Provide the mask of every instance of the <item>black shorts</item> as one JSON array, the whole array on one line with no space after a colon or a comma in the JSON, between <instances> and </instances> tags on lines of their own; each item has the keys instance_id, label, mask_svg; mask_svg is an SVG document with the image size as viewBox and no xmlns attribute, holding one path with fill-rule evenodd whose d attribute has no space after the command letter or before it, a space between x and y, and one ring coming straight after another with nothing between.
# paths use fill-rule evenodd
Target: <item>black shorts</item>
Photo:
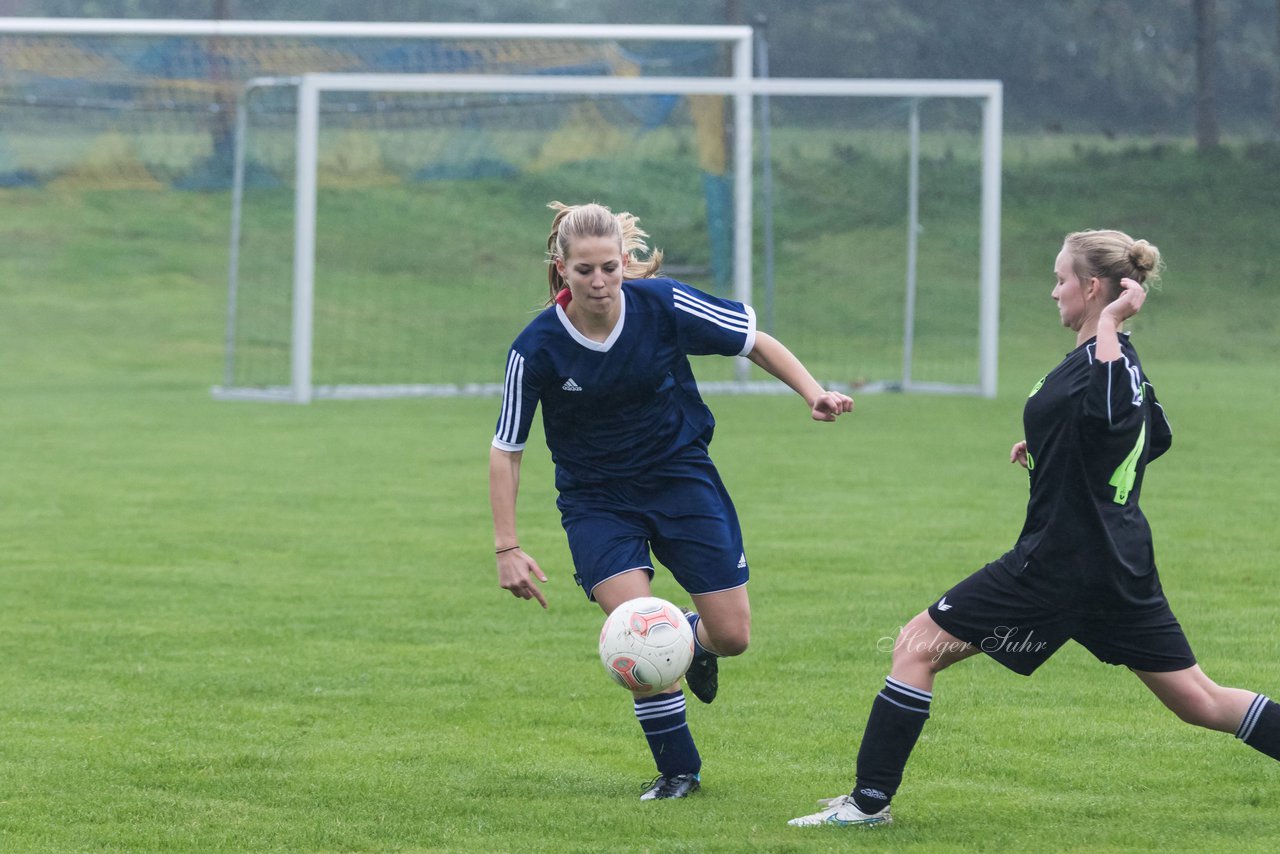
<instances>
[{"instance_id":1,"label":"black shorts","mask_svg":"<svg viewBox=\"0 0 1280 854\"><path fill-rule=\"evenodd\" d=\"M1030 675L1068 640L1076 640L1102 662L1149 672L1170 672L1193 667L1197 662L1178 621L1163 596L1150 605L1099 614L1064 611L1036 600L996 564L990 564L957 584L928 609L929 616L945 631L972 645L1017 674Z\"/></svg>"}]
</instances>

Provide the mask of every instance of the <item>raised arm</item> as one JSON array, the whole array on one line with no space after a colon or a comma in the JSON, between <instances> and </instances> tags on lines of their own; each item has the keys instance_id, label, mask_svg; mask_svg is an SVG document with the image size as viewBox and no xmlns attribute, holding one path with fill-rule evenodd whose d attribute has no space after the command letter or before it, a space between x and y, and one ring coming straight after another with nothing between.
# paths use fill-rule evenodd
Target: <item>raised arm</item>
<instances>
[{"instance_id":1,"label":"raised arm","mask_svg":"<svg viewBox=\"0 0 1280 854\"><path fill-rule=\"evenodd\" d=\"M547 578L534 559L519 547L516 524L516 508L522 451L507 451L491 446L489 466L489 488L494 527L494 545L500 586L519 598L537 600L543 608L547 607L546 599L536 581L545 582Z\"/></svg>"},{"instance_id":2,"label":"raised arm","mask_svg":"<svg viewBox=\"0 0 1280 854\"><path fill-rule=\"evenodd\" d=\"M767 333L757 332L753 349L747 355L748 359L784 383L802 396L811 409L812 419L820 421L833 421L841 414L852 411L854 403L850 397L838 392L824 390L800 361L787 347Z\"/></svg>"},{"instance_id":3,"label":"raised arm","mask_svg":"<svg viewBox=\"0 0 1280 854\"><path fill-rule=\"evenodd\" d=\"M1118 333L1126 320L1139 312L1146 297L1146 289L1134 279L1124 278L1120 280L1121 292L1117 299L1102 309L1098 322L1097 333L1096 359L1101 362L1111 362L1120 358L1121 354Z\"/></svg>"}]
</instances>

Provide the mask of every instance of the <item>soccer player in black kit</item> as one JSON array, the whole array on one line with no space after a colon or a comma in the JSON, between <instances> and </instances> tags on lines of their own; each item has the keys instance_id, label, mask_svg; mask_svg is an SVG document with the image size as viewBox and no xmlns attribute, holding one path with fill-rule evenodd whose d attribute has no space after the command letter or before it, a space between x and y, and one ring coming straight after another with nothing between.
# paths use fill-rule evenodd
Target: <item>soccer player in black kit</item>
<instances>
[{"instance_id":1,"label":"soccer player in black kit","mask_svg":"<svg viewBox=\"0 0 1280 854\"><path fill-rule=\"evenodd\" d=\"M1102 662L1128 667L1168 708L1188 723L1230 733L1264 754L1280 760L1280 707L1263 695L1218 685L1204 674L1164 596L1153 559L1151 531L1139 505L1146 465L1171 447L1171 427L1122 324L1138 312L1162 265L1157 247L1117 231L1100 230L1068 234L1054 265L1056 283L1052 292L1063 324L1077 333L1076 349L1034 386L1024 409L1024 439L1014 444L1009 458L1029 469L1030 493L1024 527L1012 550L964 580L904 626L895 645L891 674L874 700L857 757L856 784L850 794L823 801L823 810L788 822L794 826L873 826L892 822L889 805L929 713L936 673L981 651L1015 672L1028 676L1068 640L1076 640Z\"/></svg>"}]
</instances>

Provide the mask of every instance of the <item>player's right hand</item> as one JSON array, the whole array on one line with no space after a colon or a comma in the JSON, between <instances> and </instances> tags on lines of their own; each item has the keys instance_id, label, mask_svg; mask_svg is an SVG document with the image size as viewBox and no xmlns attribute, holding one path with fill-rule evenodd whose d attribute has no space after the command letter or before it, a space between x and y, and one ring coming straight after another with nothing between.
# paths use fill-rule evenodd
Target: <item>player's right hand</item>
<instances>
[{"instance_id":1,"label":"player's right hand","mask_svg":"<svg viewBox=\"0 0 1280 854\"><path fill-rule=\"evenodd\" d=\"M500 586L509 591L518 598L537 600L543 608L547 609L547 601L539 586L540 582L545 583L548 579L534 559L519 548L497 554L497 567Z\"/></svg>"},{"instance_id":2,"label":"player's right hand","mask_svg":"<svg viewBox=\"0 0 1280 854\"><path fill-rule=\"evenodd\" d=\"M1115 300L1103 308L1103 313L1110 316L1118 325L1139 312L1147 295L1145 287L1135 280L1127 277L1120 280L1121 291Z\"/></svg>"},{"instance_id":3,"label":"player's right hand","mask_svg":"<svg viewBox=\"0 0 1280 854\"><path fill-rule=\"evenodd\" d=\"M1026 469L1028 466L1027 444L1025 440L1021 440L1012 446L1010 454L1010 462L1019 464Z\"/></svg>"}]
</instances>

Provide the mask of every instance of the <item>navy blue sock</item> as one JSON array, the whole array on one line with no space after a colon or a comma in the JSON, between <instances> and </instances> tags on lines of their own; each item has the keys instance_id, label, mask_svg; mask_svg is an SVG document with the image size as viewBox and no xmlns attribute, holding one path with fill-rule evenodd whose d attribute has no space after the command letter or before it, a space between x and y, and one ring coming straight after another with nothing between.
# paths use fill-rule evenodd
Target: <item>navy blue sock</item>
<instances>
[{"instance_id":1,"label":"navy blue sock","mask_svg":"<svg viewBox=\"0 0 1280 854\"><path fill-rule=\"evenodd\" d=\"M701 760L686 720L686 707L684 693L678 692L634 699L634 710L647 739L659 773L668 777L689 773L699 773L701 766Z\"/></svg>"},{"instance_id":2,"label":"navy blue sock","mask_svg":"<svg viewBox=\"0 0 1280 854\"><path fill-rule=\"evenodd\" d=\"M693 631L694 639L694 653L695 657L710 655L715 656L715 654L706 648L701 642L698 636L697 630L697 626L701 616L695 612L687 612L686 617Z\"/></svg>"},{"instance_id":3,"label":"navy blue sock","mask_svg":"<svg viewBox=\"0 0 1280 854\"><path fill-rule=\"evenodd\" d=\"M900 783L906 763L929 715L932 694L887 676L886 686L874 700L857 757L855 786L852 796L858 808L864 813L873 814L888 806Z\"/></svg>"},{"instance_id":4,"label":"navy blue sock","mask_svg":"<svg viewBox=\"0 0 1280 854\"><path fill-rule=\"evenodd\" d=\"M1245 714L1235 736L1248 745L1274 759L1280 759L1280 706L1262 694L1258 694Z\"/></svg>"}]
</instances>

